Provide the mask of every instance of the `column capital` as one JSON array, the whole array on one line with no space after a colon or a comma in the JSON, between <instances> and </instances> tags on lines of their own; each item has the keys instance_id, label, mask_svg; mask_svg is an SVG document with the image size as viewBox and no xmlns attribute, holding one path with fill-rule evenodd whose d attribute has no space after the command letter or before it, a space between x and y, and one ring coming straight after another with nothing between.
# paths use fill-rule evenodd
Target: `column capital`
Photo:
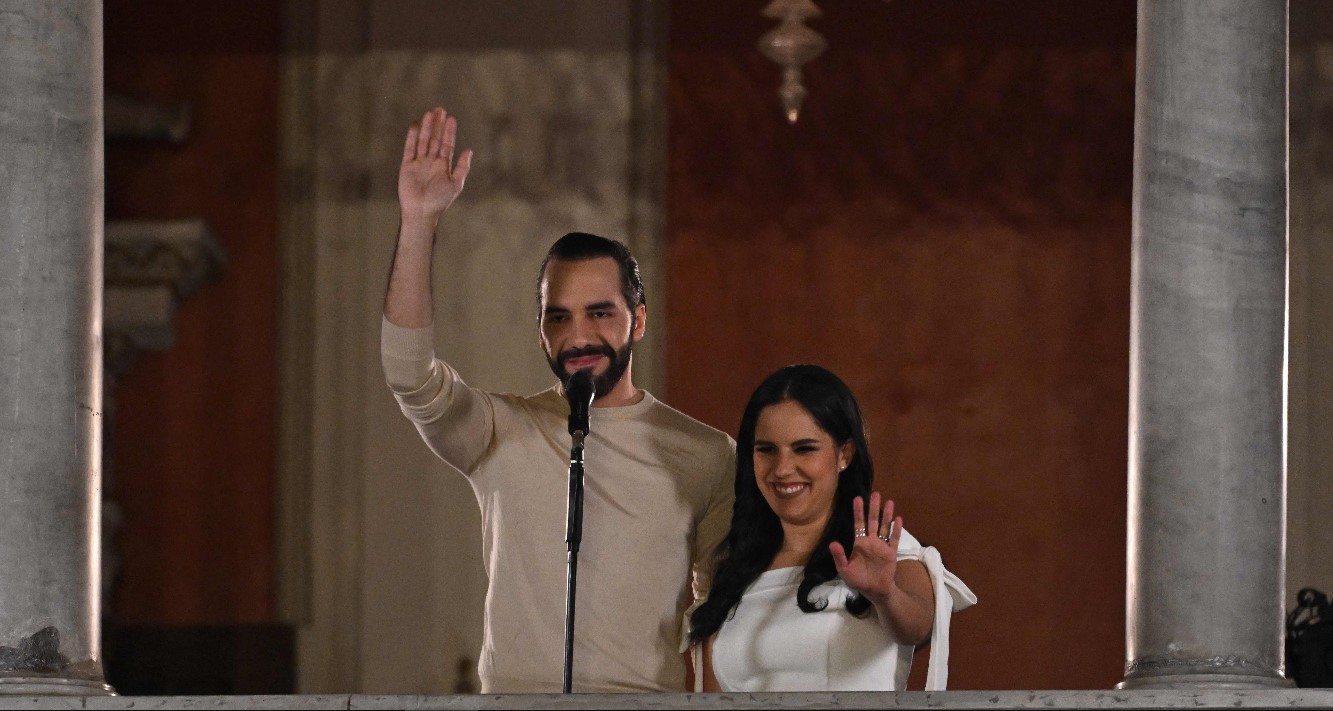
<instances>
[{"instance_id":1,"label":"column capital","mask_svg":"<svg viewBox=\"0 0 1333 711\"><path fill-rule=\"evenodd\" d=\"M175 343L174 317L178 303L219 277L226 264L225 252L203 220L198 218L167 221L115 221L107 223L105 231L105 251L104 340L108 367L113 374L125 373L140 351L170 349Z\"/></svg>"}]
</instances>

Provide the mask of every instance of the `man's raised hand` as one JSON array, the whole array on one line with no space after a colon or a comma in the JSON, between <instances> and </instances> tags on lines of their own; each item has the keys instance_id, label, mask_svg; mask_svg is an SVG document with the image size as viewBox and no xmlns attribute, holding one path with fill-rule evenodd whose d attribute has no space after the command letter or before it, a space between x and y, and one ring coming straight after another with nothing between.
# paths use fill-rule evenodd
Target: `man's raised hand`
<instances>
[{"instance_id":1,"label":"man's raised hand","mask_svg":"<svg viewBox=\"0 0 1333 711\"><path fill-rule=\"evenodd\" d=\"M399 176L398 190L403 223L417 223L433 232L434 227L440 216L461 192L470 167L472 150L463 150L455 166L454 155L457 126L456 118L446 114L444 109L438 107L425 113L420 122L412 125L407 134Z\"/></svg>"},{"instance_id":2,"label":"man's raised hand","mask_svg":"<svg viewBox=\"0 0 1333 711\"><path fill-rule=\"evenodd\" d=\"M385 299L384 315L391 323L404 328L422 328L433 324L433 311L431 284L431 268L434 234L440 217L461 192L470 167L472 151L464 151L454 166L454 146L457 130L456 118L446 115L444 108L436 108L423 115L420 123L411 126L406 137L398 185L401 214L401 222Z\"/></svg>"}]
</instances>

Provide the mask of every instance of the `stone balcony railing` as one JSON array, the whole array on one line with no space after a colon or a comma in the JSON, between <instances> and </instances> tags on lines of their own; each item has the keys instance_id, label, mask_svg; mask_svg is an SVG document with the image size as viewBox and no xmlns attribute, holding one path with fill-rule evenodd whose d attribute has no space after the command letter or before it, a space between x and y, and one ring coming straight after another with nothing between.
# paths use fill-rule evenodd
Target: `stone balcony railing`
<instances>
[{"instance_id":1,"label":"stone balcony railing","mask_svg":"<svg viewBox=\"0 0 1333 711\"><path fill-rule=\"evenodd\" d=\"M1090 691L1076 690L897 692L655 694L600 694L408 695L301 695L279 696L0 697L0 708L27 709L219 709L346 709L471 710L482 711L512 709L646 709L657 710L715 708L738 709L1183 709L1333 708L1333 689L1290 689L1234 690L1209 689L1205 690L1164 690Z\"/></svg>"}]
</instances>

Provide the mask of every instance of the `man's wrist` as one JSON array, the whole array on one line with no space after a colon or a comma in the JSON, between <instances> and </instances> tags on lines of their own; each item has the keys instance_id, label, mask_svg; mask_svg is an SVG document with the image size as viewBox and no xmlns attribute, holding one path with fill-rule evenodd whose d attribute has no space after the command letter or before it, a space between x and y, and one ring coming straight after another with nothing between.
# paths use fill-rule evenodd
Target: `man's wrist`
<instances>
[{"instance_id":1,"label":"man's wrist","mask_svg":"<svg viewBox=\"0 0 1333 711\"><path fill-rule=\"evenodd\" d=\"M403 236L429 237L433 236L438 225L440 215L425 215L400 212L400 231Z\"/></svg>"}]
</instances>

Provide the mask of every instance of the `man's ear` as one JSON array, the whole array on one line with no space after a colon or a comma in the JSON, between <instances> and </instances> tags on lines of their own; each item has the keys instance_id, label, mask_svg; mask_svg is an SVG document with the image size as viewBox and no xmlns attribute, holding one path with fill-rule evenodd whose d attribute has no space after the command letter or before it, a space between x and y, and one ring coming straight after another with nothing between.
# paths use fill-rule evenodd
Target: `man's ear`
<instances>
[{"instance_id":1,"label":"man's ear","mask_svg":"<svg viewBox=\"0 0 1333 711\"><path fill-rule=\"evenodd\" d=\"M634 308L635 320L635 326L630 338L635 342L639 342L644 336L646 332L646 304L640 303Z\"/></svg>"}]
</instances>

